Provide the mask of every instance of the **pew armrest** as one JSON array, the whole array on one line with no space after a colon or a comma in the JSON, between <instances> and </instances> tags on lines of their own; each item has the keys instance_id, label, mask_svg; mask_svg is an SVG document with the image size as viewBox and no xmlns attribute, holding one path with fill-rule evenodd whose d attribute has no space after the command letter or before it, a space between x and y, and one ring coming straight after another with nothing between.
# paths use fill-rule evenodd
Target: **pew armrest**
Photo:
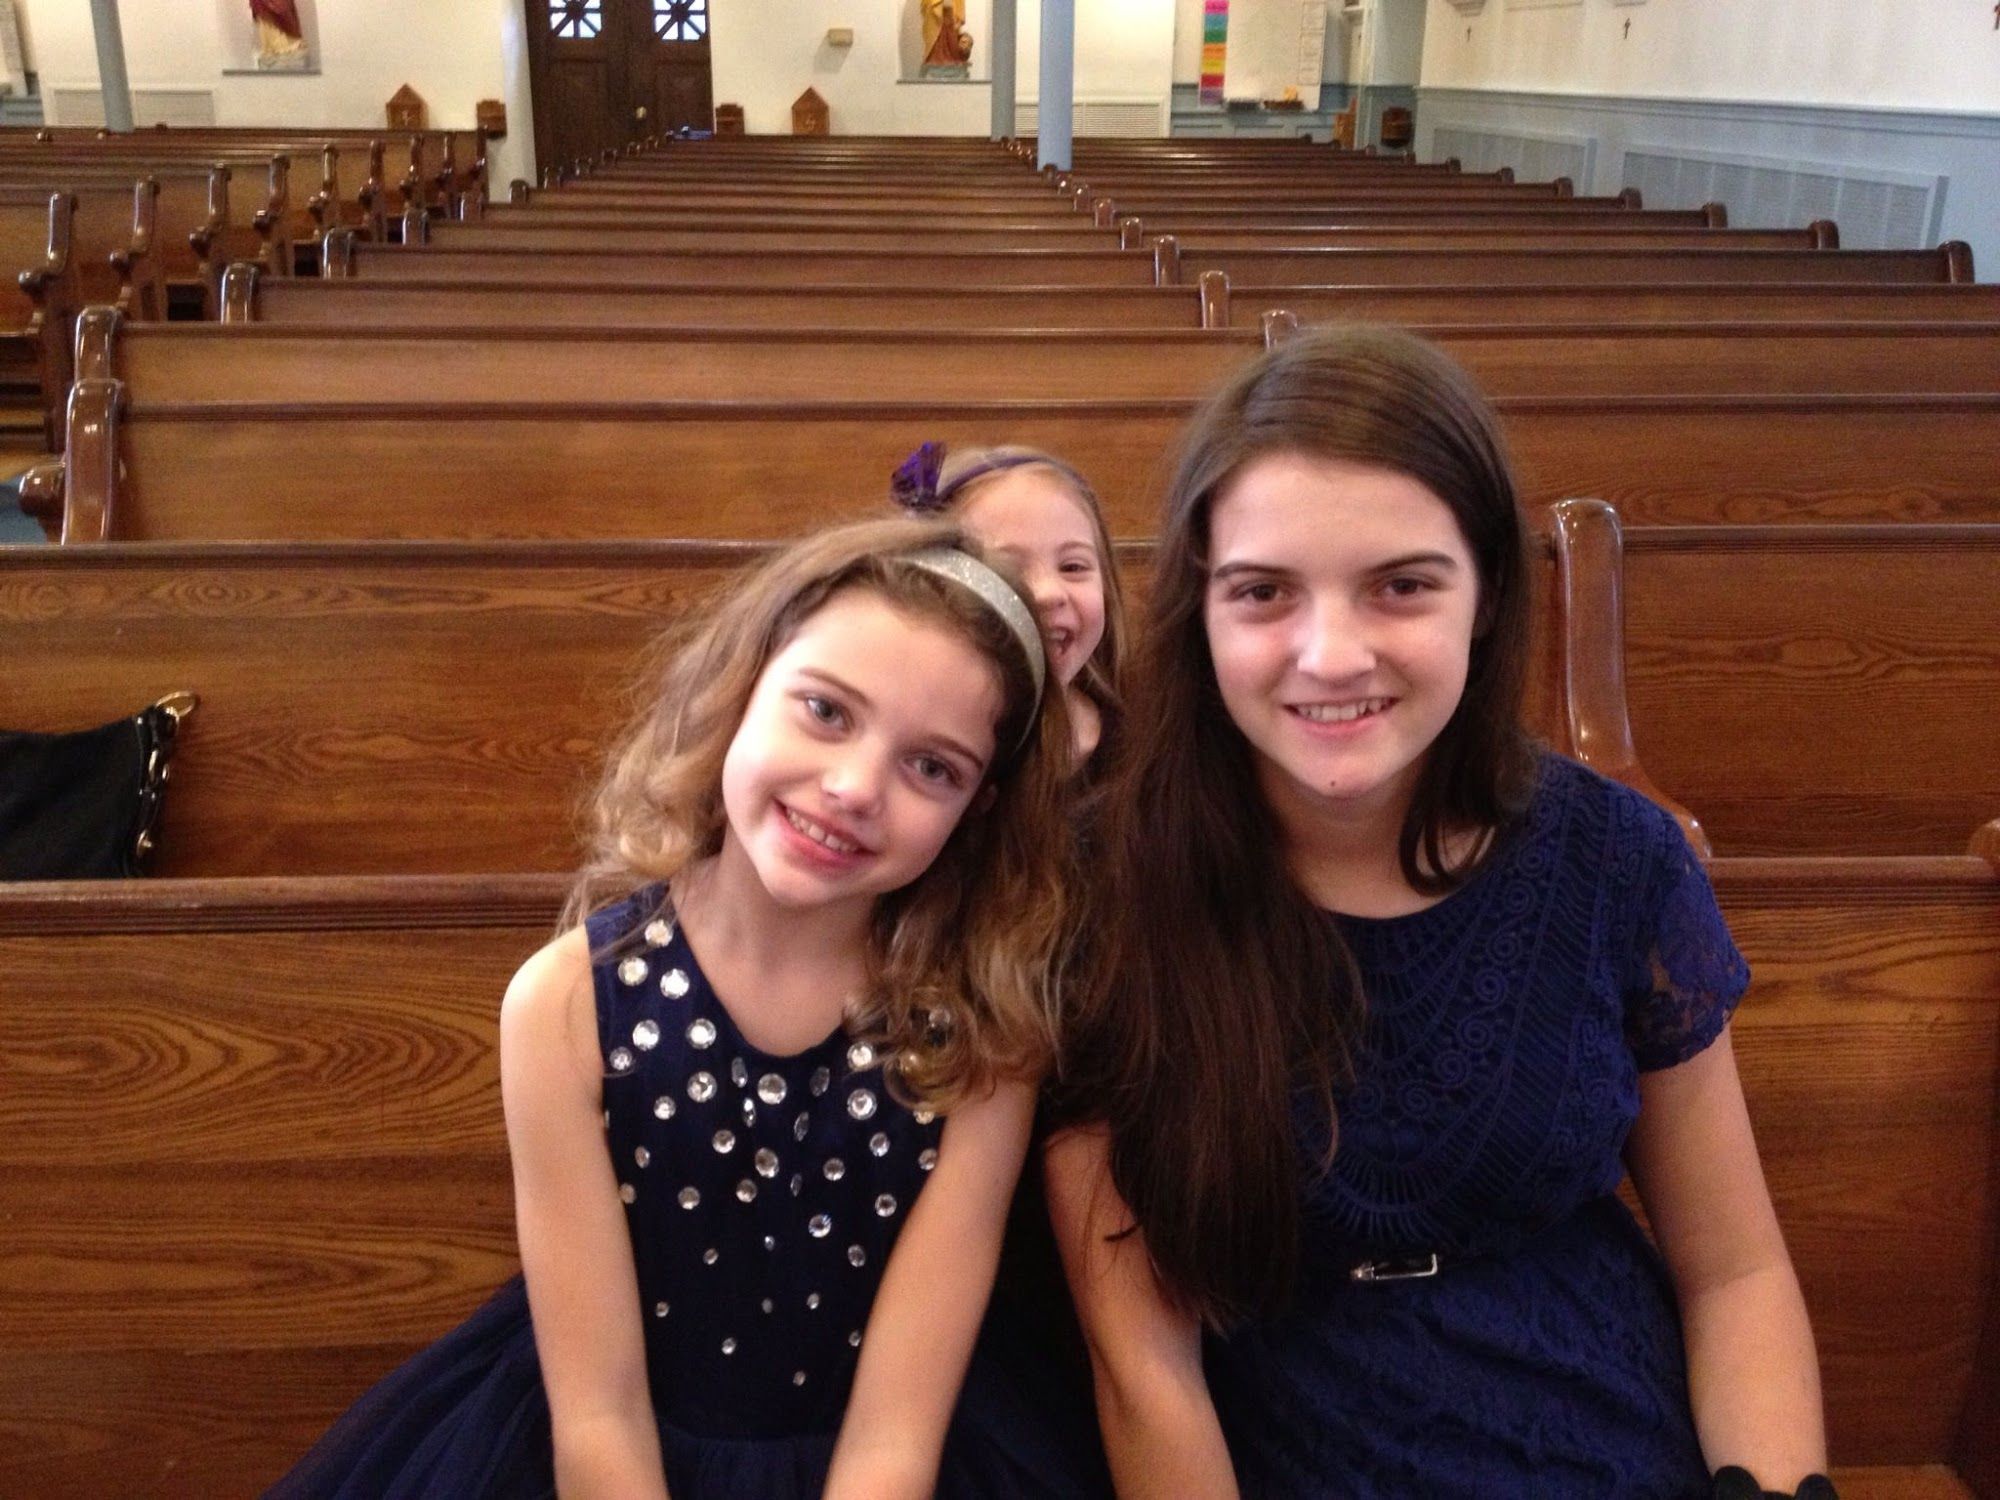
<instances>
[{"instance_id":1,"label":"pew armrest","mask_svg":"<svg viewBox=\"0 0 2000 1500\"><path fill-rule=\"evenodd\" d=\"M1596 499L1568 499L1553 506L1561 646L1561 705L1568 743L1560 747L1585 765L1646 795L1673 814L1699 858L1713 858L1713 846L1695 816L1656 785L1639 760L1631 730L1626 689L1622 583L1622 528L1615 508Z\"/></svg>"},{"instance_id":2,"label":"pew armrest","mask_svg":"<svg viewBox=\"0 0 2000 1500\"><path fill-rule=\"evenodd\" d=\"M64 545L85 544L110 540L115 513L120 466L118 457L117 422L122 402L122 381L79 377L70 393L63 473L62 521L59 540Z\"/></svg>"},{"instance_id":3,"label":"pew armrest","mask_svg":"<svg viewBox=\"0 0 2000 1500\"><path fill-rule=\"evenodd\" d=\"M1996 818L1975 830L1969 842L1968 851L1973 856L1985 859L1994 866L1996 874L2000 874L2000 818Z\"/></svg>"}]
</instances>

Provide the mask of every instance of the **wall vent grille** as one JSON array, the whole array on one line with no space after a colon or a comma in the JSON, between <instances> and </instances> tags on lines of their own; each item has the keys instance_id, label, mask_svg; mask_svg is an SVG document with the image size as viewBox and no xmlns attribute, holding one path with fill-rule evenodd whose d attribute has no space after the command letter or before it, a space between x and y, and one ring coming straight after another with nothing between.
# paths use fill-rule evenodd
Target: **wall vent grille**
<instances>
[{"instance_id":1,"label":"wall vent grille","mask_svg":"<svg viewBox=\"0 0 2000 1500\"><path fill-rule=\"evenodd\" d=\"M1081 100L1073 106L1073 134L1077 136L1160 137L1166 133L1167 102L1162 100ZM1038 104L1023 102L1016 107L1016 130L1023 135L1037 134Z\"/></svg>"},{"instance_id":2,"label":"wall vent grille","mask_svg":"<svg viewBox=\"0 0 2000 1500\"><path fill-rule=\"evenodd\" d=\"M1732 227L1800 227L1822 217L1837 222L1843 248L1923 248L1936 244L1948 178L1857 165L1811 162L1645 146L1625 152L1622 185L1639 188L1647 208L1685 208L1716 200L1726 205Z\"/></svg>"},{"instance_id":3,"label":"wall vent grille","mask_svg":"<svg viewBox=\"0 0 2000 1500\"><path fill-rule=\"evenodd\" d=\"M134 125L141 128L161 123L184 126L207 126L216 124L213 92L207 90L155 89L133 89L132 94ZM105 120L102 93L96 88L57 88L50 89L52 122L65 126L104 126Z\"/></svg>"}]
</instances>

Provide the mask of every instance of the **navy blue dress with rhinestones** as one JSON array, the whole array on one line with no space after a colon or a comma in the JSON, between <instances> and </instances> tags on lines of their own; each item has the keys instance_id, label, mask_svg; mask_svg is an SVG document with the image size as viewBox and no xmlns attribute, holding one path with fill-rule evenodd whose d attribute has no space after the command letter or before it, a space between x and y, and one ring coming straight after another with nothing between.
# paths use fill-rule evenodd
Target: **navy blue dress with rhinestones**
<instances>
[{"instance_id":1,"label":"navy blue dress with rhinestones","mask_svg":"<svg viewBox=\"0 0 2000 1500\"><path fill-rule=\"evenodd\" d=\"M850 1389L870 1308L890 1251L936 1157L940 1122L891 1098L873 1050L837 1032L803 1054L773 1057L748 1045L703 977L685 939L660 912L658 887L595 914L588 921L603 1058L606 1135L631 1233L652 1396L670 1493L676 1498L818 1496ZM523 1284L518 1276L462 1326L388 1376L344 1417L270 1496L430 1500L554 1495L549 1419Z\"/></svg>"},{"instance_id":2,"label":"navy blue dress with rhinestones","mask_svg":"<svg viewBox=\"0 0 2000 1500\"><path fill-rule=\"evenodd\" d=\"M1339 1101L1339 1147L1329 1174L1306 1191L1301 1296L1294 1312L1208 1341L1208 1380L1247 1496L1622 1498L1705 1496L1707 1472L1693 1432L1677 1306L1661 1261L1614 1192L1622 1177L1621 1150L1639 1109L1638 1075L1690 1059L1719 1036L1749 979L1702 871L1672 819L1644 797L1553 755L1545 759L1527 817L1476 878L1439 904L1405 918L1338 920L1358 961L1370 1008L1354 1084ZM1358 1282L1356 1266L1420 1270L1438 1255L1436 1275Z\"/></svg>"}]
</instances>

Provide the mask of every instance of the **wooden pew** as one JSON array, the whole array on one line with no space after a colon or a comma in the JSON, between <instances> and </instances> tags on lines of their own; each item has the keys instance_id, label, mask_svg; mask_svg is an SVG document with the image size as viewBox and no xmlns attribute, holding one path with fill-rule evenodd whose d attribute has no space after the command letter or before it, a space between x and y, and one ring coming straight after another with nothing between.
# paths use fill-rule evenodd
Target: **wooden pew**
<instances>
[{"instance_id":1,"label":"wooden pew","mask_svg":"<svg viewBox=\"0 0 2000 1500\"><path fill-rule=\"evenodd\" d=\"M1954 240L1932 250L1710 249L1698 253L1625 247L1443 248L1412 251L1355 248L1209 249L1181 245L1170 235L1152 241L1161 282L1193 281L1208 270L1223 270L1233 283L1304 285L1514 284L1518 283L1785 282L1957 283L1974 281L1970 245Z\"/></svg>"},{"instance_id":2,"label":"wooden pew","mask_svg":"<svg viewBox=\"0 0 2000 1500\"><path fill-rule=\"evenodd\" d=\"M1063 251L781 252L731 258L710 251L520 250L461 245L389 246L353 241L338 233L327 237L328 275L388 279L562 279L581 285L656 285L698 282L749 285L918 284L946 288L1010 285L1116 285L1196 283L1204 270L1221 270L1235 283L1422 285L1675 282L1952 283L1973 281L1970 248L1957 241L1930 251L1576 249L1352 249L1184 254L1166 236L1155 242L1151 264L1138 252L1112 249Z\"/></svg>"},{"instance_id":3,"label":"wooden pew","mask_svg":"<svg viewBox=\"0 0 2000 1500\"><path fill-rule=\"evenodd\" d=\"M886 475L921 442L1019 442L1077 456L1091 474L1118 534L1146 535L1192 402L1189 398L972 401L941 390L919 401L595 400L585 397L444 406L433 399L207 403L137 400L117 381L81 378L72 389L65 467L36 486L72 541L112 537L208 537L785 535L880 492ZM1588 494L1612 501L1632 524L2000 520L1991 474L2000 471L2000 395L1504 397L1497 401L1528 505Z\"/></svg>"},{"instance_id":4,"label":"wooden pew","mask_svg":"<svg viewBox=\"0 0 2000 1500\"><path fill-rule=\"evenodd\" d=\"M498 1099L495 1018L508 974L553 931L561 876L465 880L164 882L0 887L0 1047L15 1082L0 1103L0 1193L14 1253L0 1263L0 1384L14 1437L0 1463L0 1489L25 1494L250 1494L274 1480L369 1383L462 1319L516 1268L509 1181ZM1836 1475L1848 1500L1959 1495L1950 1455L1993 1439L1966 1429L1997 1200L1992 1102L2000 1069L2000 880L1986 861L1966 858L1715 862L1710 873L1756 978L1735 1023L1735 1043L1766 1170L1819 1338Z\"/></svg>"},{"instance_id":5,"label":"wooden pew","mask_svg":"<svg viewBox=\"0 0 2000 1500\"><path fill-rule=\"evenodd\" d=\"M322 203L323 193L309 200L293 197L290 158L282 154L242 155L211 160L193 156L154 158L144 154L49 157L41 153L0 153L0 182L68 190L130 193L135 180L151 180L159 185L157 258L170 276L184 284L206 286L210 305L221 268L232 260L255 257L275 274L292 274L292 242L319 232L311 208ZM231 213L232 197L240 202L242 213Z\"/></svg>"},{"instance_id":6,"label":"wooden pew","mask_svg":"<svg viewBox=\"0 0 2000 1500\"><path fill-rule=\"evenodd\" d=\"M10 392L35 403L40 413L38 440L46 452L62 448L64 403L73 373L71 359L73 324L80 301L74 243L75 198L65 193L51 193L40 204L0 202L0 329L0 366Z\"/></svg>"},{"instance_id":7,"label":"wooden pew","mask_svg":"<svg viewBox=\"0 0 2000 1500\"><path fill-rule=\"evenodd\" d=\"M741 544L632 542L115 544L96 548L19 548L0 553L0 633L10 664L10 712L19 727L58 728L100 722L175 687L199 692L203 708L186 726L160 839L162 874L429 873L562 868L570 861L568 814L605 731L635 644L747 554ZM1628 537L1624 598L1626 683L1606 689L1603 648L1617 636L1616 596L1575 582L1542 600L1534 721L1623 775L1636 765L1704 821L1720 854L1934 853L1959 848L1970 826L2000 815L2000 635L1993 630L2000 527L1931 530L1689 536L1633 530ZM1911 716L1881 714L1885 685ZM1912 755L1910 720L1922 723L1922 755ZM842 509L865 515L873 503L858 495Z\"/></svg>"},{"instance_id":8,"label":"wooden pew","mask_svg":"<svg viewBox=\"0 0 2000 1500\"><path fill-rule=\"evenodd\" d=\"M963 399L1012 400L1201 396L1264 348L1264 336L1245 330L990 330L941 332L917 342L903 332L856 329L605 328L584 339L559 322L500 329L125 324L94 312L84 319L77 350L80 375L120 379L131 403L334 403L409 400L500 405L539 400L547 389L585 391L603 402L685 399L810 401L849 386L873 399L915 402L944 389ZM2000 322L1929 325L1828 324L1449 327L1428 332L1494 396L1984 393L2000 390Z\"/></svg>"},{"instance_id":9,"label":"wooden pew","mask_svg":"<svg viewBox=\"0 0 2000 1500\"><path fill-rule=\"evenodd\" d=\"M159 184L150 178L110 186L83 184L74 188L13 186L0 182L0 204L30 211L45 210L52 196L65 195L73 205L69 235L76 294L81 301L115 305L127 317L156 320L166 316L166 298L157 249Z\"/></svg>"},{"instance_id":10,"label":"wooden pew","mask_svg":"<svg viewBox=\"0 0 2000 1500\"><path fill-rule=\"evenodd\" d=\"M272 280L247 267L227 285L222 320L295 326L512 327L543 322L578 327L727 327L780 329L844 327L933 331L939 323L938 293L930 287L738 287L703 285L595 288L545 280L483 282L307 279ZM953 328L1194 328L1202 326L1202 297L1195 287L1009 288L970 289L951 296L949 318ZM1988 315L2000 319L2000 299L1995 299ZM1926 319L1939 315L1925 306Z\"/></svg>"},{"instance_id":11,"label":"wooden pew","mask_svg":"<svg viewBox=\"0 0 2000 1500\"><path fill-rule=\"evenodd\" d=\"M950 301L953 328L1167 328L1219 324L1258 329L1267 310L1290 309L1305 322L1376 321L1435 328L1455 324L1562 324L2000 321L2000 285L1712 284L1369 288L1233 287L1216 271L1199 286L1128 288L993 288L959 292ZM223 321L329 326L510 327L547 323L594 326L936 329L937 293L929 287L594 287L544 279L510 281L271 279L247 266L232 269L234 293L225 299Z\"/></svg>"},{"instance_id":12,"label":"wooden pew","mask_svg":"<svg viewBox=\"0 0 2000 1500\"><path fill-rule=\"evenodd\" d=\"M1118 246L1137 252L1145 244L1138 220L1128 220L1116 232L1081 214L1069 222L1014 229L931 228L920 222L857 228L669 227L656 220L651 224L607 222L595 216L581 224L551 214L532 220L432 224L426 240L435 247L502 250L597 251L761 255L772 252L829 255L850 251L877 251L904 257L935 252L1087 249ZM1261 255L1349 248L1362 251L1461 250L1625 249L1701 253L1832 249L1838 244L1829 222L1807 230L1779 230L1584 226L1528 227L1341 226L1206 231L1202 245L1183 248L1182 258L1197 262L1241 248Z\"/></svg>"}]
</instances>

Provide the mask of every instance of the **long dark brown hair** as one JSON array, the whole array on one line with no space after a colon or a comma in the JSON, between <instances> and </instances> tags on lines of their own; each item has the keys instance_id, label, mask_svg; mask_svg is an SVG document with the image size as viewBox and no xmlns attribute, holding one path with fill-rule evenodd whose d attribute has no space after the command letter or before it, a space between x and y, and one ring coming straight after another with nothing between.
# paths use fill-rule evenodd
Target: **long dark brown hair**
<instances>
[{"instance_id":1,"label":"long dark brown hair","mask_svg":"<svg viewBox=\"0 0 2000 1500\"><path fill-rule=\"evenodd\" d=\"M1399 839L1401 869L1413 889L1441 894L1467 880L1500 839L1478 839L1476 855L1452 860L1455 836L1506 829L1524 808L1534 775L1534 751L1519 722L1530 630L1525 537L1494 414L1470 378L1432 345L1393 329L1361 326L1320 331L1282 345L1238 373L1193 419L1166 502L1155 570L1131 676L1126 743L1134 748L1111 785L1095 975L1076 1014L1061 1094L1065 1117L1109 1122L1113 1181L1131 1208L1167 1293L1215 1327L1284 1307L1297 1277L1303 1163L1297 1106L1316 1101L1325 1130L1320 1170L1332 1160L1336 1092L1350 1076L1365 1000L1337 925L1307 899L1285 863L1283 834L1259 789L1250 749L1221 700L1203 620L1212 509L1229 482L1255 459L1284 452L1363 463L1416 479L1449 506L1476 562L1479 604L1464 696L1427 754Z\"/></svg>"}]
</instances>

